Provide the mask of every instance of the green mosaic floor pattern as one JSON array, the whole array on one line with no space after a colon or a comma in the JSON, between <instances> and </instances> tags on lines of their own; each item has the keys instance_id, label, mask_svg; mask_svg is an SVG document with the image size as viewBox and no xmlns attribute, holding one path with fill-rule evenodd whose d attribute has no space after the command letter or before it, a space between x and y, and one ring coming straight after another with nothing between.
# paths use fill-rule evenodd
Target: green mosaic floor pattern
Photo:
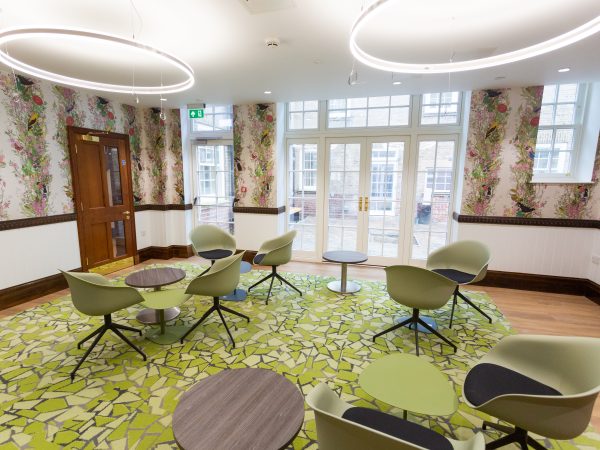
<instances>
[{"instance_id":1,"label":"green mosaic floor pattern","mask_svg":"<svg viewBox=\"0 0 600 450\"><path fill-rule=\"evenodd\" d=\"M267 368L284 375L306 394L319 382L326 381L347 401L358 406L370 406L396 414L402 412L368 396L358 385L358 375L372 361L393 351L414 352L413 334L405 328L372 342L372 335L390 326L395 318L409 314L387 297L384 282L361 282L362 290L355 295L343 296L330 292L325 285L333 278L285 273L286 278L305 292L303 297L276 284L268 306L264 302L268 285L254 290L246 302L228 302L231 307L249 316L251 323L227 314L237 346L232 350L224 328L215 314L182 344L160 346L131 333L126 334L149 355L147 362L112 334L107 334L80 369L74 383L68 375L85 350L77 350L76 343L100 324L100 320L80 315L73 307L68 296L0 321L0 449L35 448L121 449L176 448L171 428L171 417L180 395L199 380L227 368L258 367ZM444 334L459 345L456 355L437 339L422 335L420 342L422 357L435 364L450 378L460 398L462 384L467 370L505 335L512 333L510 325L490 299L481 293L471 292L470 297L494 319L491 325L472 309L460 304L453 329L448 330L449 307L432 313ZM486 417L461 403L458 411L450 417L408 416L412 420L453 438L467 439ZM182 305L182 314L173 324L191 326L212 303L210 298L197 297ZM550 449L600 448L600 435L590 428L574 442L541 440ZM313 412L307 409L303 428L293 443L293 449L317 449ZM135 315L143 307L137 306L113 315L115 321L137 327ZM187 278L174 288L184 286L203 268L190 264L172 264L186 270ZM266 274L259 270L242 275L241 286L248 286ZM488 431L485 439L497 438L493 431Z\"/></svg>"}]
</instances>

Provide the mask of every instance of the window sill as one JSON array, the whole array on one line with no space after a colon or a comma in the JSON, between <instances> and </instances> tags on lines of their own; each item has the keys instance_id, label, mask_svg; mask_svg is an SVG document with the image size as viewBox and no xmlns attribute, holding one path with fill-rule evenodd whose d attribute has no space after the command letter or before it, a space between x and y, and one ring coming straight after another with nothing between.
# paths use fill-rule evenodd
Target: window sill
<instances>
[{"instance_id":1,"label":"window sill","mask_svg":"<svg viewBox=\"0 0 600 450\"><path fill-rule=\"evenodd\" d=\"M568 178L533 178L530 183L533 184L549 184L554 185L575 184L595 184L595 182L590 180L579 180L572 178Z\"/></svg>"}]
</instances>

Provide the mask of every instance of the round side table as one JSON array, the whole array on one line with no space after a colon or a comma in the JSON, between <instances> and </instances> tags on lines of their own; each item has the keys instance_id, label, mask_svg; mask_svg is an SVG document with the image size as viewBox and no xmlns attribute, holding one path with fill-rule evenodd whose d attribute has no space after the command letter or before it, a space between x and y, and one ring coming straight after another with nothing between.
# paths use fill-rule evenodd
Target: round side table
<instances>
[{"instance_id":1,"label":"round side table","mask_svg":"<svg viewBox=\"0 0 600 450\"><path fill-rule=\"evenodd\" d=\"M328 251L323 254L323 259L330 262L341 263L341 280L328 283L328 289L334 292L344 294L349 294L357 292L361 289L360 285L354 282L347 280L347 264L356 264L364 262L368 259L367 255L356 251L347 251L341 250L339 251Z\"/></svg>"}]
</instances>

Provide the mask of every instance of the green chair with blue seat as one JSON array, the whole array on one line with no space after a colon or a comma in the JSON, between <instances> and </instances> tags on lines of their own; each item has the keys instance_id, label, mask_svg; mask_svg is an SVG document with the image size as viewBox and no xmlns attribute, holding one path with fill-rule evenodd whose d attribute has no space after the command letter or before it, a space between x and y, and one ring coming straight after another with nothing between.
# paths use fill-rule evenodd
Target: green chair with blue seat
<instances>
[{"instance_id":1,"label":"green chair with blue seat","mask_svg":"<svg viewBox=\"0 0 600 450\"><path fill-rule=\"evenodd\" d=\"M438 309L445 305L455 289L456 283L441 275L422 268L405 265L397 265L385 267L388 296L401 305L412 308L412 316L377 334L373 338L373 342L377 338L385 334L407 325L414 331L417 357L419 354L419 325L437 336L456 351L458 347L426 322L419 316L421 310L431 310Z\"/></svg>"},{"instance_id":2,"label":"green chair with blue seat","mask_svg":"<svg viewBox=\"0 0 600 450\"><path fill-rule=\"evenodd\" d=\"M79 350L83 343L96 336L92 344L71 373L71 379L73 380L78 369L106 332L110 330L140 354L146 361L146 356L142 350L131 342L120 330L130 331L142 334L142 330L112 322L112 313L119 311L147 300L153 302L159 292L169 292L168 296L179 304L189 297L184 294L183 290L176 290L142 293L131 287L123 286L116 286L100 274L67 272L61 271L65 277L70 288L72 301L76 309L83 314L90 316L104 316L104 324L80 341L77 346Z\"/></svg>"},{"instance_id":3,"label":"green chair with blue seat","mask_svg":"<svg viewBox=\"0 0 600 450\"><path fill-rule=\"evenodd\" d=\"M426 268L443 276L457 283L453 296L453 301L450 319L450 327L452 327L454 312L457 302L457 298L459 297L485 317L492 324L492 318L480 308L469 298L459 291L459 287L479 282L485 278L490 260L490 251L483 243L471 240L456 241L431 253L427 259Z\"/></svg>"},{"instance_id":4,"label":"green chair with blue seat","mask_svg":"<svg viewBox=\"0 0 600 450\"><path fill-rule=\"evenodd\" d=\"M365 450L402 450L425 449L448 450L483 450L485 446L483 435L479 432L467 441L459 441L447 438L423 426L374 409L359 407L354 407L340 399L324 382L314 388L308 395L306 399L307 404L314 410L318 445L320 450Z\"/></svg>"},{"instance_id":5,"label":"green chair with blue seat","mask_svg":"<svg viewBox=\"0 0 600 450\"><path fill-rule=\"evenodd\" d=\"M271 266L272 270L270 274L266 276L248 288L248 292L255 287L270 279L271 281L267 295L266 304L268 304L274 280L277 279L281 282L286 284L296 291L302 296L302 292L291 283L277 273L277 267L287 263L291 260L293 242L296 235L296 230L292 230L276 238L264 242L261 246L253 260L254 264L266 266Z\"/></svg>"},{"instance_id":6,"label":"green chair with blue seat","mask_svg":"<svg viewBox=\"0 0 600 450\"><path fill-rule=\"evenodd\" d=\"M216 260L223 259L236 253L236 242L233 236L216 225L208 224L203 224L194 228L190 234L190 239L195 252L199 256L210 261L212 266ZM204 273L208 271L207 268Z\"/></svg>"},{"instance_id":7,"label":"green chair with blue seat","mask_svg":"<svg viewBox=\"0 0 600 450\"><path fill-rule=\"evenodd\" d=\"M223 311L233 314L242 318L249 322L249 317L220 304L220 297L224 296L232 292L237 287L240 277L240 267L244 252L237 254L215 261L209 270L192 280L185 292L190 295L209 296L213 298L213 306L206 311L203 315L181 338L181 343L191 333L213 312L217 312L231 340L232 345L235 349L235 341L228 327L222 312Z\"/></svg>"},{"instance_id":8,"label":"green chair with blue seat","mask_svg":"<svg viewBox=\"0 0 600 450\"><path fill-rule=\"evenodd\" d=\"M541 450L546 448L530 436L529 432L551 439L564 440L574 439L586 430L589 424L596 399L600 391L600 338L530 335L512 335L504 338L469 371L464 381L463 396L468 406L513 425L512 427L487 421L483 423L483 430L489 427L508 434L486 445L489 450L516 443L524 450L529 446Z\"/></svg>"}]
</instances>

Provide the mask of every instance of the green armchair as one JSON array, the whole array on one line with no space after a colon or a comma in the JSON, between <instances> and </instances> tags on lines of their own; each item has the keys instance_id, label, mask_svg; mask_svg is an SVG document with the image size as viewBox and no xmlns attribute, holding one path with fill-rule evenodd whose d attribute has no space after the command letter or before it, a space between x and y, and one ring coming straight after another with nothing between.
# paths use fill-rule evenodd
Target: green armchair
<instances>
[{"instance_id":1,"label":"green armchair","mask_svg":"<svg viewBox=\"0 0 600 450\"><path fill-rule=\"evenodd\" d=\"M408 450L430 448L445 450L485 450L485 443L482 433L477 433L469 441L458 441L447 438L429 429L417 424L377 410L359 407L353 407L339 398L324 382L314 388L308 395L306 399L307 404L314 410L318 444L320 450Z\"/></svg>"},{"instance_id":2,"label":"green armchair","mask_svg":"<svg viewBox=\"0 0 600 450\"><path fill-rule=\"evenodd\" d=\"M490 427L509 434L487 445L487 449L494 449L516 442L525 450L530 446L540 450L546 448L529 436L530 432L552 439L567 440L579 436L589 424L595 401L600 391L600 338L529 335L512 335L504 338L469 371L465 379L463 394L466 403L471 407L514 425L514 427L484 421L483 429Z\"/></svg>"},{"instance_id":3,"label":"green armchair","mask_svg":"<svg viewBox=\"0 0 600 450\"><path fill-rule=\"evenodd\" d=\"M437 309L445 305L455 289L456 283L441 275L422 268L404 265L385 267L386 275L387 291L392 299L402 305L412 308L413 312L411 317L375 335L373 341L380 336L404 326L409 325L414 331L417 357L419 354L419 345L418 334L420 325L441 339L456 351L457 346L419 317L420 309L430 310Z\"/></svg>"},{"instance_id":4,"label":"green armchair","mask_svg":"<svg viewBox=\"0 0 600 450\"><path fill-rule=\"evenodd\" d=\"M264 242L261 246L253 260L254 264L266 266L271 266L272 272L248 288L248 291L268 280L271 279L266 301L266 304L268 304L274 280L277 279L281 282L286 284L296 291L302 296L302 292L279 274L277 272L277 267L287 263L291 260L293 241L296 235L296 230L292 230L276 238Z\"/></svg>"},{"instance_id":5,"label":"green armchair","mask_svg":"<svg viewBox=\"0 0 600 450\"><path fill-rule=\"evenodd\" d=\"M487 271L490 258L490 253L488 248L479 241L463 240L450 244L435 251L430 254L426 264L426 268L432 271L444 276L457 283L453 296L453 301L450 319L450 327L452 327L453 318L455 307L457 303L457 297L459 297L485 317L486 317L491 324L492 318L484 312L467 297L459 291L459 286L471 284L478 282L485 278Z\"/></svg>"},{"instance_id":6,"label":"green armchair","mask_svg":"<svg viewBox=\"0 0 600 450\"><path fill-rule=\"evenodd\" d=\"M196 227L190 232L190 238L194 250L198 256L210 260L212 265L217 260L233 255L236 251L236 242L234 237L216 225L208 224L204 224ZM203 272L204 273L208 272L208 269Z\"/></svg>"},{"instance_id":7,"label":"green armchair","mask_svg":"<svg viewBox=\"0 0 600 450\"><path fill-rule=\"evenodd\" d=\"M213 306L208 310L204 314L181 338L181 343L191 333L213 312L217 312L231 340L232 345L235 349L235 341L228 327L222 312L223 311L230 313L245 319L249 322L249 317L220 304L220 297L231 293L238 286L240 275L240 267L244 252L237 254L215 261L208 271L193 279L186 290L186 294L206 296L213 297Z\"/></svg>"}]
</instances>

